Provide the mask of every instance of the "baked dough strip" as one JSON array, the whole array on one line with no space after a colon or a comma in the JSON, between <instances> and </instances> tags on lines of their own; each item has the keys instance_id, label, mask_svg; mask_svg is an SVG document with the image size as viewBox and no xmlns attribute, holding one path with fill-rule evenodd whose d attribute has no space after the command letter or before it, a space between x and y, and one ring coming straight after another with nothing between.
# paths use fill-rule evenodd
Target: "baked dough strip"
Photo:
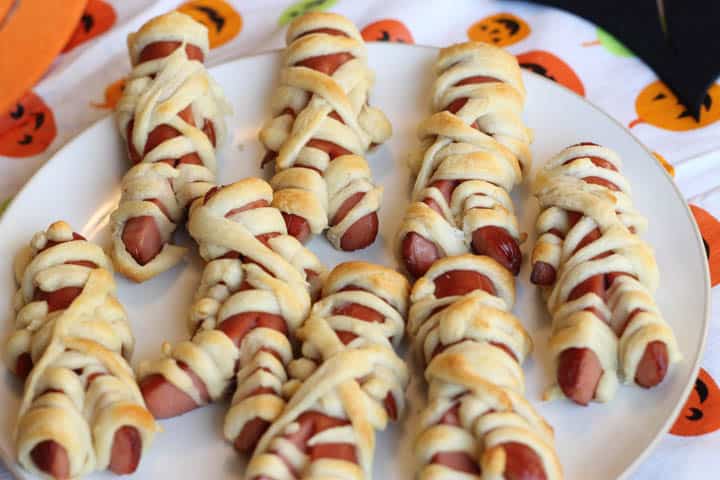
<instances>
[{"instance_id":1,"label":"baked dough strip","mask_svg":"<svg viewBox=\"0 0 720 480\"><path fill-rule=\"evenodd\" d=\"M234 387L232 403L225 417L224 436L242 452L251 451L262 433L285 407L282 386L287 380L287 367L293 358L292 337L309 313L312 294L319 289L326 271L317 257L287 233L280 211L270 206L273 189L265 182L256 178L248 178L230 185L213 188L192 204L187 229L198 244L201 257L207 262L188 317L188 326L192 338L173 345L163 344L161 358L142 362L138 369L141 389L150 408L157 417L165 418L181 414L219 399Z\"/></svg>"},{"instance_id":2,"label":"baked dough strip","mask_svg":"<svg viewBox=\"0 0 720 480\"><path fill-rule=\"evenodd\" d=\"M658 269L651 247L638 237L646 228L647 221L633 208L629 182L621 173L621 159L613 150L591 143L582 143L567 148L550 160L538 175L533 189L542 209L536 224L538 236L532 255L532 282L542 287L553 322L550 346L555 373L555 383L546 390L546 399L567 397L584 406L591 400L605 402L613 398L618 386L618 374L623 383L633 383L648 388L658 385L666 376L669 366L681 359L673 332L664 320L653 298L659 279Z\"/></svg>"},{"instance_id":3,"label":"baked dough strip","mask_svg":"<svg viewBox=\"0 0 720 480\"><path fill-rule=\"evenodd\" d=\"M369 91L374 82L374 75L367 65L367 53L362 37L353 23L343 16L329 13L308 13L295 20L287 30L287 47L283 55L279 86L272 95L272 117L261 130L260 139L267 151L263 164L273 162L275 170L271 183L275 191L273 205L281 210L290 234L303 241L324 231L335 248L350 251L367 247L374 241L378 230L378 215L383 189L375 184L364 156L370 148L387 140L391 134L391 126L383 112L368 105Z\"/></svg>"},{"instance_id":4,"label":"baked dough strip","mask_svg":"<svg viewBox=\"0 0 720 480\"><path fill-rule=\"evenodd\" d=\"M309 317L297 333L302 342L302 357L290 363L291 379L284 388L291 397L282 414L263 436L247 469L245 478L249 480L279 480L303 478L371 479L376 430L384 429L388 421L398 419L404 408L404 390L408 380L407 366L392 348L400 342L404 331L409 287L404 277L395 271L381 266L362 262L348 262L337 266L328 276L322 291L322 299L315 303Z\"/></svg>"},{"instance_id":5,"label":"baked dough strip","mask_svg":"<svg viewBox=\"0 0 720 480\"><path fill-rule=\"evenodd\" d=\"M97 470L109 469L118 475L134 472L159 428L145 405L128 360L132 354L134 341L125 311L116 298L110 261L100 247L87 241L63 221L52 223L46 231L38 233L14 261L15 279L19 287L15 299L15 330L7 342L6 362L11 370L26 380L14 436L18 462L27 470L43 478L76 478Z\"/></svg>"},{"instance_id":6,"label":"baked dough strip","mask_svg":"<svg viewBox=\"0 0 720 480\"><path fill-rule=\"evenodd\" d=\"M517 276L522 260L519 244L524 240L517 223L509 193L516 184L522 181L523 172L529 172L531 157L529 147L533 135L522 120L525 92L518 63L514 56L495 46L477 42L468 42L441 49L435 64L436 77L432 90L432 115L419 126L420 147L410 161L410 169L415 178L412 200L397 235L397 256L408 272L415 277L421 277L438 258L471 252L491 256Z\"/></svg>"},{"instance_id":7,"label":"baked dough strip","mask_svg":"<svg viewBox=\"0 0 720 480\"><path fill-rule=\"evenodd\" d=\"M173 267L185 256L187 249L171 243L173 232L183 220L190 203L214 185L216 176L215 149L225 135L224 115L231 110L220 89L208 74L202 62L209 52L207 30L204 25L179 12L172 12L152 19L128 37L128 49L133 67L116 110L118 128L128 148L128 155L134 165L124 176L121 183L122 194L119 205L111 217L112 246L111 255L117 271L137 282L143 282Z\"/></svg>"}]
</instances>

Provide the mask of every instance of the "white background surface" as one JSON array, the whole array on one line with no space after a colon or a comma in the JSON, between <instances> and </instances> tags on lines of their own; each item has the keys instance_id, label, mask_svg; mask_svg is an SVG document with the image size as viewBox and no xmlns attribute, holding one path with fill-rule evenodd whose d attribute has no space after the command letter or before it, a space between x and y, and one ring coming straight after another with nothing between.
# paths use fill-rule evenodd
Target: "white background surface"
<instances>
[{"instance_id":1,"label":"white background surface","mask_svg":"<svg viewBox=\"0 0 720 480\"><path fill-rule=\"evenodd\" d=\"M556 428L557 446L568 479L611 479L624 472L673 421L693 382L703 336L708 303L705 257L689 213L673 183L649 153L618 124L570 92L540 77L525 74L528 97L526 120L535 133L533 148L536 167L567 145L589 140L616 149L625 161L624 171L634 188L635 206L650 219L650 231L646 238L655 248L662 276L657 302L676 333L685 361L675 368L662 386L649 392L634 388L621 388L614 403L580 408L565 402L539 405L540 410ZM10 258L35 232L54 220L64 218L83 234L107 244L106 221L119 196L118 182L128 165L112 121L106 118L72 143L41 171L14 200L1 222L0 258L9 259L0 266L0 290L9 294L0 297L0 312L10 319L12 282ZM386 111L395 129L394 137L369 157L375 179L385 187L380 236L374 245L359 256L370 261L394 265L391 248L395 230L407 204L410 183L404 159L416 145L415 132L418 122L428 114L430 74L435 51L426 48L378 44L369 45L370 63L378 75L371 102ZM239 478L244 463L221 438L224 404L203 409L162 423L164 429L133 478ZM268 99L277 75L277 56L267 55L240 60L211 71L235 107L235 116L229 120L231 136L219 153L221 182L226 183L246 176L260 175L259 164L262 154L256 131L267 117ZM127 307L138 343L133 363L157 355L162 340L176 341L186 337L185 317L203 262L193 253L192 260L143 285L135 285L118 277L120 301ZM550 329L543 304L528 281L527 264L518 281L518 301L514 311L531 332L537 349L526 365L528 397L537 405L549 374L545 344ZM396 426L378 435L375 478L412 478L412 432ZM12 451L11 434L17 411L20 391L18 383L5 371L0 384L0 447L5 456ZM533 239L532 224L537 212L524 187L514 194L522 229L532 234L524 247L526 255ZM309 245L328 266L356 257L336 251L320 236ZM422 406L422 384L417 371L410 389L411 411L403 425L414 425L415 411ZM2 322L2 335L6 336L12 323Z\"/></svg>"}]
</instances>

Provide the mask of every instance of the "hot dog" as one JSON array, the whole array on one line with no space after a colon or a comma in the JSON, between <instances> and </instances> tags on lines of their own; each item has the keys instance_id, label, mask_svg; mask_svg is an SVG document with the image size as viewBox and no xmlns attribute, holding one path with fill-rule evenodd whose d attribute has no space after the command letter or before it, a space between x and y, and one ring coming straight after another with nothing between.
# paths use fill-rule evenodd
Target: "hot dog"
<instances>
[{"instance_id":1,"label":"hot dog","mask_svg":"<svg viewBox=\"0 0 720 480\"><path fill-rule=\"evenodd\" d=\"M391 343L398 343L404 331L404 315L407 304L408 285L405 279L395 271L363 262L349 262L337 266L328 276L323 289L322 299L315 303L308 319L298 331L298 337L302 340L304 357L293 362L289 368L294 377L287 387L294 393L285 410L263 437L250 462L246 475L253 480L277 478L273 466L279 462L295 477L311 476L321 468L325 475L340 476L342 472L357 472L356 476L369 476L361 459L372 455L373 430L383 428L387 419L396 420L404 406L403 388L407 381L407 371L404 364L391 348ZM383 412L382 418L377 417L378 410ZM327 405L335 405L330 412ZM323 459L335 460L327 464Z\"/></svg>"},{"instance_id":2,"label":"hot dog","mask_svg":"<svg viewBox=\"0 0 720 480\"><path fill-rule=\"evenodd\" d=\"M464 255L445 257L435 262L415 284L412 291L408 332L425 365L425 375L429 384L429 402L421 417L421 432L416 444L419 465L418 478L451 478L455 475L470 474L478 477L549 480L562 478L562 471L554 450L552 430L521 395L523 378L520 365L531 349L531 340L519 322L508 312L514 301L514 283L511 271L490 256Z\"/></svg>"},{"instance_id":3,"label":"hot dog","mask_svg":"<svg viewBox=\"0 0 720 480\"><path fill-rule=\"evenodd\" d=\"M548 304L550 311L557 312L550 342L556 361L556 385L546 392L546 398L564 396L581 405L586 405L590 400L608 401L615 393L618 371L623 381L648 388L658 385L665 378L670 364L679 359L674 335L663 319L651 295L658 282L657 266L649 247L636 235L644 230L646 221L632 208L627 180L620 174L621 161L615 152L590 142L584 142L567 148L550 160L538 177L534 189L542 207L537 223L540 234L532 255L533 270L530 281L549 290ZM570 251L570 255L561 256L561 250Z\"/></svg>"},{"instance_id":4,"label":"hot dog","mask_svg":"<svg viewBox=\"0 0 720 480\"><path fill-rule=\"evenodd\" d=\"M421 277L434 261L445 256L471 252L493 258L515 275L519 273L522 257L519 245L521 237L508 193L529 168L529 143L532 138L521 117L525 92L516 60L504 51L488 45L466 43L442 49L436 63L437 76L433 89L433 114L420 125L422 147L411 166L416 175L412 203L398 235L399 257L406 270L415 277ZM493 58L493 62L480 62L477 58ZM504 131L502 135L494 135L500 130Z\"/></svg>"},{"instance_id":5,"label":"hot dog","mask_svg":"<svg viewBox=\"0 0 720 480\"><path fill-rule=\"evenodd\" d=\"M17 374L27 376L17 424L16 449L19 453L18 461L25 469L59 479L75 478L95 470L108 469L118 474L128 474L136 470L157 429L151 413L145 408L131 368L127 362L134 344L125 312L114 296L115 285L109 269L111 264L101 248L73 231L66 222L57 222L34 236L27 255L21 255L16 262L16 280L19 285L17 327L8 344L8 363Z\"/></svg>"},{"instance_id":6,"label":"hot dog","mask_svg":"<svg viewBox=\"0 0 720 480\"><path fill-rule=\"evenodd\" d=\"M183 219L188 205L212 186L215 175L215 149L217 138L224 135L222 116L226 107L203 68L198 68L198 62L203 62L209 50L206 27L184 14L173 12L151 20L128 38L128 47L134 69L118 105L117 116L120 131L127 144L128 155L134 165L123 179L120 205L112 217L113 244L112 255L117 270L135 281L145 281L179 262L185 250L170 243L173 231ZM207 86L189 95L182 86L170 87L177 78L185 78L187 82ZM143 92L150 88L158 88L158 84L167 90L150 102ZM167 110L175 108L177 113L168 119ZM178 137L182 137L187 145L179 147Z\"/></svg>"},{"instance_id":7,"label":"hot dog","mask_svg":"<svg viewBox=\"0 0 720 480\"><path fill-rule=\"evenodd\" d=\"M271 206L272 188L260 179L249 178L230 185L212 187L192 204L187 227L200 248L200 253L207 262L191 313L191 339L172 346L163 347L164 358L143 362L139 367L140 386L149 409L159 418L167 418L182 414L214 401L226 394L235 380L236 388L231 407L226 416L225 437L241 452L252 451L260 437L284 407L285 402L281 388L287 377L287 365L294 356L290 340L310 308L311 297L320 286L324 268L313 254L287 233L286 226L280 211Z\"/></svg>"},{"instance_id":8,"label":"hot dog","mask_svg":"<svg viewBox=\"0 0 720 480\"><path fill-rule=\"evenodd\" d=\"M378 218L382 189L374 185L367 162L362 157L370 148L383 142L390 136L391 128L383 113L368 106L367 97L371 82L361 81L351 84L338 80L337 72L356 72L358 79L371 76L366 63L363 41L357 29L349 20L333 13L299 17L289 28L282 84L283 92L290 90L295 94L283 97L283 105L274 105L275 116L259 133L267 151L262 163L274 162L276 173L271 182L276 192L273 204L283 212L288 232L302 242L326 230L328 238L337 249L351 251L365 248L374 242L378 231ZM318 110L314 102L308 102L305 98L307 87L304 77L315 78L317 82L335 87L307 93L339 108ZM299 124L306 130L304 144L296 146ZM359 104L360 108L347 109L351 105ZM307 118L313 118L313 125L308 124ZM295 122L300 117L303 123Z\"/></svg>"}]
</instances>

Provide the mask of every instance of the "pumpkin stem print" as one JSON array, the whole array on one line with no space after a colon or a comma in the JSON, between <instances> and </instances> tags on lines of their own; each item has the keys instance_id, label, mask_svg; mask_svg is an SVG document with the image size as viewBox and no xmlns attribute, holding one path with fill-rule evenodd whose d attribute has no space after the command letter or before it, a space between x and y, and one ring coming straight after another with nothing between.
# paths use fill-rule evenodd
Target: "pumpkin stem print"
<instances>
[{"instance_id":1,"label":"pumpkin stem print","mask_svg":"<svg viewBox=\"0 0 720 480\"><path fill-rule=\"evenodd\" d=\"M243 24L241 15L229 4L223 0L193 0L180 5L177 10L192 17L207 27L208 33L209 45L211 49L223 45L236 37L241 30Z\"/></svg>"},{"instance_id":2,"label":"pumpkin stem print","mask_svg":"<svg viewBox=\"0 0 720 480\"><path fill-rule=\"evenodd\" d=\"M678 418L669 432L674 435L687 437L703 435L720 429L720 390L714 380L706 370L701 368L693 389L690 394Z\"/></svg>"},{"instance_id":3,"label":"pumpkin stem print","mask_svg":"<svg viewBox=\"0 0 720 480\"><path fill-rule=\"evenodd\" d=\"M706 255L708 262L711 280L711 284L713 287L720 284L720 221L705 210L695 205L690 204L689 207L694 217L701 235Z\"/></svg>"},{"instance_id":4,"label":"pumpkin stem print","mask_svg":"<svg viewBox=\"0 0 720 480\"><path fill-rule=\"evenodd\" d=\"M65 53L95 37L96 37L109 30L115 24L116 18L116 13L113 7L103 0L88 0L88 1L79 23L62 52Z\"/></svg>"},{"instance_id":5,"label":"pumpkin stem print","mask_svg":"<svg viewBox=\"0 0 720 480\"><path fill-rule=\"evenodd\" d=\"M50 109L40 97L31 91L27 93L8 111L0 117L0 155L19 158L33 156L41 153L47 149L56 136L56 126L54 116Z\"/></svg>"},{"instance_id":6,"label":"pumpkin stem print","mask_svg":"<svg viewBox=\"0 0 720 480\"><path fill-rule=\"evenodd\" d=\"M529 25L522 19L511 13L499 13L484 18L475 23L468 29L467 34L470 40L488 43L496 46L503 47L514 44L524 39L529 35L531 30Z\"/></svg>"},{"instance_id":7,"label":"pumpkin stem print","mask_svg":"<svg viewBox=\"0 0 720 480\"><path fill-rule=\"evenodd\" d=\"M581 43L582 47L602 46L611 54L622 57L635 57L634 53L626 47L612 35L601 28L597 28L596 32L597 36L596 40Z\"/></svg>"},{"instance_id":8,"label":"pumpkin stem print","mask_svg":"<svg viewBox=\"0 0 720 480\"><path fill-rule=\"evenodd\" d=\"M283 26L291 22L296 18L308 12L327 10L337 3L337 0L301 0L291 5L283 11L278 20L278 25Z\"/></svg>"},{"instance_id":9,"label":"pumpkin stem print","mask_svg":"<svg viewBox=\"0 0 720 480\"><path fill-rule=\"evenodd\" d=\"M518 62L521 67L543 76L560 84L573 91L581 96L585 96L585 89L580 79L574 71L562 59L549 52L540 50L536 50L517 55Z\"/></svg>"},{"instance_id":10,"label":"pumpkin stem print","mask_svg":"<svg viewBox=\"0 0 720 480\"><path fill-rule=\"evenodd\" d=\"M114 109L118 102L122 96L127 79L123 78L112 83L105 88L104 95L104 103L99 103L91 102L91 106L102 109Z\"/></svg>"},{"instance_id":11,"label":"pumpkin stem print","mask_svg":"<svg viewBox=\"0 0 720 480\"><path fill-rule=\"evenodd\" d=\"M412 35L408 28L400 21L393 19L384 19L372 23L363 28L361 32L362 38L367 42L379 41L386 42L394 42L399 43L414 44L414 40Z\"/></svg>"},{"instance_id":12,"label":"pumpkin stem print","mask_svg":"<svg viewBox=\"0 0 720 480\"><path fill-rule=\"evenodd\" d=\"M691 112L680 102L672 91L662 81L655 81L644 88L637 97L635 105L638 118L628 123L628 128L633 128L639 124L646 123L662 129L673 131L686 131L701 128L716 122L720 117L720 85L714 84L710 87L702 103L699 119L694 118Z\"/></svg>"}]
</instances>

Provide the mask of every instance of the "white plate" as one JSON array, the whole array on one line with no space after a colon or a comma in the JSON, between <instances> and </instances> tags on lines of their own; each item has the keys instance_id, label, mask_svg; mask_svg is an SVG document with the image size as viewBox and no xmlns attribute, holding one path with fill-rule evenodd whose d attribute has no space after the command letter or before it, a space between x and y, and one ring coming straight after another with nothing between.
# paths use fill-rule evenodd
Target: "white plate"
<instances>
[{"instance_id":1,"label":"white plate","mask_svg":"<svg viewBox=\"0 0 720 480\"><path fill-rule=\"evenodd\" d=\"M613 403L580 408L565 401L542 405L538 398L549 377L546 343L549 333L548 317L535 289L529 284L527 263L518 280L518 301L514 310L533 336L537 348L526 364L527 394L555 428L558 451L568 479L608 480L629 472L671 426L696 376L708 324L709 283L705 255L697 229L679 191L651 155L626 129L575 94L537 75L524 73L528 96L525 118L536 134L532 149L536 167L564 147L582 141L593 141L617 150L623 158L637 208L650 219L648 239L656 251L662 277L657 297L660 307L676 333L684 359L660 387L650 391L622 387ZM68 221L81 233L107 246L107 218L119 199L119 181L129 164L111 118L105 118L69 143L31 180L7 210L0 226L0 311L5 314L0 330L4 338L12 330L12 292L11 257L33 234L58 218ZM407 204L409 181L405 160L416 144L416 125L428 114L432 64L436 49L382 44L369 45L369 59L378 76L371 101L385 111L394 125L394 137L369 157L375 179L385 187L380 236L373 247L353 255L334 251L323 237L317 237L309 245L329 267L353 257L395 266L390 243ZM221 437L221 425L226 406L221 403L161 423L164 428L133 478L218 479L239 477L245 463ZM263 154L256 134L268 115L269 97L278 75L279 55L272 53L237 60L211 70L236 109L229 123L233 138L220 149L220 180L225 183L244 177L262 175L258 166ZM120 300L128 310L137 341L134 362L158 355L161 340L176 341L186 337L185 318L203 264L195 252L190 261L140 286L118 277ZM374 479L412 479L412 427L423 398L421 374L416 371L409 392L411 406L410 418L378 435ZM0 449L5 460L14 458L12 434L22 388L7 370L0 385ZM524 245L526 260L537 209L523 186L513 194L523 230L531 233L530 241ZM22 478L27 478L11 460L8 465ZM91 478L110 478L105 472Z\"/></svg>"}]
</instances>

